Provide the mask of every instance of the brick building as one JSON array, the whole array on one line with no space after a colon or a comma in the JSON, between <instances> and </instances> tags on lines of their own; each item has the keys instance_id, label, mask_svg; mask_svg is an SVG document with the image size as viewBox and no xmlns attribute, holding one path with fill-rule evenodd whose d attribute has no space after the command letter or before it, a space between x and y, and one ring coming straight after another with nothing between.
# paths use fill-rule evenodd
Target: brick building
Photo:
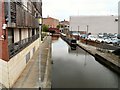
<instances>
[{"instance_id":1,"label":"brick building","mask_svg":"<svg viewBox=\"0 0 120 90\"><path fill-rule=\"evenodd\" d=\"M63 20L65 21L62 21L61 20L60 25L64 25L62 26L67 28L68 26L69 28L69 21Z\"/></svg>"},{"instance_id":2,"label":"brick building","mask_svg":"<svg viewBox=\"0 0 120 90\"><path fill-rule=\"evenodd\" d=\"M48 18L43 18L43 24L50 26L49 27L50 29L50 27L54 28L58 27L56 26L59 25L59 20L51 17L46 17Z\"/></svg>"},{"instance_id":3,"label":"brick building","mask_svg":"<svg viewBox=\"0 0 120 90\"><path fill-rule=\"evenodd\" d=\"M0 83L4 85L7 88L13 87L12 86L18 78L21 73L24 69L31 58L36 50L38 49L40 43L39 43L41 39L38 37L40 37L41 27L41 21L40 23L42 16L42 1L40 0L35 0L35 2L33 2L30 0L15 0L17 1L11 0L0 0L0 12L3 12L1 13L0 14ZM8 2L5 2L6 1Z\"/></svg>"},{"instance_id":4,"label":"brick building","mask_svg":"<svg viewBox=\"0 0 120 90\"><path fill-rule=\"evenodd\" d=\"M66 34L70 33L69 32L69 21L63 20L65 21L61 21L60 24L61 28L60 26L61 33L62 32Z\"/></svg>"}]
</instances>

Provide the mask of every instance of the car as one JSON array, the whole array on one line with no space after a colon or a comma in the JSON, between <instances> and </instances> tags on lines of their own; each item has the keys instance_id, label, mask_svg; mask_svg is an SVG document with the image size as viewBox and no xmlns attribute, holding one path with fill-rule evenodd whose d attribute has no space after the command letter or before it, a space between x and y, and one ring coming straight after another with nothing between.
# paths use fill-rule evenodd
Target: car
<instances>
[{"instance_id":1,"label":"car","mask_svg":"<svg viewBox=\"0 0 120 90\"><path fill-rule=\"evenodd\" d=\"M87 38L87 34L80 34L80 36L82 39L86 39Z\"/></svg>"},{"instance_id":2,"label":"car","mask_svg":"<svg viewBox=\"0 0 120 90\"><path fill-rule=\"evenodd\" d=\"M120 34L119 35L118 33L117 38L120 39Z\"/></svg>"},{"instance_id":3,"label":"car","mask_svg":"<svg viewBox=\"0 0 120 90\"><path fill-rule=\"evenodd\" d=\"M104 37L103 42L105 43L112 44L113 42L114 41L110 38L106 37Z\"/></svg>"},{"instance_id":4,"label":"car","mask_svg":"<svg viewBox=\"0 0 120 90\"><path fill-rule=\"evenodd\" d=\"M115 34L109 33L108 36L110 38L115 38Z\"/></svg>"},{"instance_id":5,"label":"car","mask_svg":"<svg viewBox=\"0 0 120 90\"><path fill-rule=\"evenodd\" d=\"M102 33L98 33L98 37L101 38L104 36Z\"/></svg>"},{"instance_id":6,"label":"car","mask_svg":"<svg viewBox=\"0 0 120 90\"><path fill-rule=\"evenodd\" d=\"M103 43L104 42L104 38L99 37L99 38L96 39L97 42L99 42Z\"/></svg>"},{"instance_id":7,"label":"car","mask_svg":"<svg viewBox=\"0 0 120 90\"><path fill-rule=\"evenodd\" d=\"M87 40L96 41L97 39L98 38L94 35L88 35Z\"/></svg>"},{"instance_id":8,"label":"car","mask_svg":"<svg viewBox=\"0 0 120 90\"><path fill-rule=\"evenodd\" d=\"M112 38L113 45L120 45L120 34L116 34L116 37L114 38Z\"/></svg>"},{"instance_id":9,"label":"car","mask_svg":"<svg viewBox=\"0 0 120 90\"><path fill-rule=\"evenodd\" d=\"M120 43L120 39L116 38L112 38L112 41L113 45L119 45Z\"/></svg>"}]
</instances>

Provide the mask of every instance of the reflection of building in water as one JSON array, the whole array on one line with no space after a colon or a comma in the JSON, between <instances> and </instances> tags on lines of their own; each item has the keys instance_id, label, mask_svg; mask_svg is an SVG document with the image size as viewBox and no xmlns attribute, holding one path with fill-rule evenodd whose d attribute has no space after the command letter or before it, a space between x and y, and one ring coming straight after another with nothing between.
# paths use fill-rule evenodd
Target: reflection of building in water
<instances>
[{"instance_id":1,"label":"reflection of building in water","mask_svg":"<svg viewBox=\"0 0 120 90\"><path fill-rule=\"evenodd\" d=\"M74 54L79 55L77 54L84 55L86 52L78 47L76 47L76 50L72 50L70 46L68 48L68 53L70 54Z\"/></svg>"},{"instance_id":2,"label":"reflection of building in water","mask_svg":"<svg viewBox=\"0 0 120 90\"><path fill-rule=\"evenodd\" d=\"M84 66L88 65L87 64L87 60L86 62L87 58L87 57L89 54L85 51L78 47L76 47L76 50L72 50L70 46L68 48L68 53L71 54L76 55L76 56L80 55L84 56Z\"/></svg>"},{"instance_id":3,"label":"reflection of building in water","mask_svg":"<svg viewBox=\"0 0 120 90\"><path fill-rule=\"evenodd\" d=\"M58 40L59 38L59 36L52 36L52 40Z\"/></svg>"}]
</instances>

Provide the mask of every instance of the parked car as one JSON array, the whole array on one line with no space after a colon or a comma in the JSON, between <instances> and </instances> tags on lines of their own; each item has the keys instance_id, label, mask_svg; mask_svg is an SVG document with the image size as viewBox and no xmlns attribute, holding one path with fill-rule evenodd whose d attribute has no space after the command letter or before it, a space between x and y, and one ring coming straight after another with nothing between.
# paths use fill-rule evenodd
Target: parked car
<instances>
[{"instance_id":1,"label":"parked car","mask_svg":"<svg viewBox=\"0 0 120 90\"><path fill-rule=\"evenodd\" d=\"M109 33L108 36L110 38L115 38L116 37L115 34Z\"/></svg>"},{"instance_id":2,"label":"parked car","mask_svg":"<svg viewBox=\"0 0 120 90\"><path fill-rule=\"evenodd\" d=\"M104 35L102 33L98 33L98 38L103 38Z\"/></svg>"},{"instance_id":3,"label":"parked car","mask_svg":"<svg viewBox=\"0 0 120 90\"><path fill-rule=\"evenodd\" d=\"M112 41L113 45L119 45L120 43L120 39L118 38L112 38Z\"/></svg>"},{"instance_id":4,"label":"parked car","mask_svg":"<svg viewBox=\"0 0 120 90\"><path fill-rule=\"evenodd\" d=\"M115 35L118 37L111 39L113 40L113 44L116 45L120 45L120 34Z\"/></svg>"},{"instance_id":5,"label":"parked car","mask_svg":"<svg viewBox=\"0 0 120 90\"><path fill-rule=\"evenodd\" d=\"M119 35L118 33L117 38L120 39L120 34Z\"/></svg>"},{"instance_id":6,"label":"parked car","mask_svg":"<svg viewBox=\"0 0 120 90\"><path fill-rule=\"evenodd\" d=\"M97 39L98 38L94 35L90 35L87 37L87 41L88 40L96 41Z\"/></svg>"},{"instance_id":7,"label":"parked car","mask_svg":"<svg viewBox=\"0 0 120 90\"><path fill-rule=\"evenodd\" d=\"M80 36L82 39L86 39L87 38L87 34L80 34Z\"/></svg>"},{"instance_id":8,"label":"parked car","mask_svg":"<svg viewBox=\"0 0 120 90\"><path fill-rule=\"evenodd\" d=\"M103 42L110 44L114 43L113 42L111 38L105 37L103 38Z\"/></svg>"},{"instance_id":9,"label":"parked car","mask_svg":"<svg viewBox=\"0 0 120 90\"><path fill-rule=\"evenodd\" d=\"M102 42L103 43L104 42L104 38L100 37L99 37L95 40L98 42Z\"/></svg>"}]
</instances>

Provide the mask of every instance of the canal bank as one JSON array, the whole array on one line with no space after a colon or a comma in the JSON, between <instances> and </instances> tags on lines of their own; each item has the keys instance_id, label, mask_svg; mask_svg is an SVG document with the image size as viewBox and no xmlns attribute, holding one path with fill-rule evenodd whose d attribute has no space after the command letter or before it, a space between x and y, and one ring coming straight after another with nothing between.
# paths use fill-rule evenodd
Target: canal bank
<instances>
[{"instance_id":1,"label":"canal bank","mask_svg":"<svg viewBox=\"0 0 120 90\"><path fill-rule=\"evenodd\" d=\"M120 57L112 53L111 50L108 49L111 49L116 48L106 44L104 45L106 46L101 46L105 44L99 44L98 45L99 46L95 46L98 44L93 43L92 44L91 46L91 42L87 42L87 41L83 43L82 44L81 40L79 40L76 45L78 46L90 54L96 58L96 60L103 64L112 70L118 73L119 75L120 73ZM69 37L65 37L61 35L61 37L65 42L69 43Z\"/></svg>"},{"instance_id":2,"label":"canal bank","mask_svg":"<svg viewBox=\"0 0 120 90\"><path fill-rule=\"evenodd\" d=\"M88 52L89 54L93 55L96 59L97 60L101 63L105 65L109 68L118 73L119 75L120 73L120 60L119 56L116 55L110 52L101 50L101 49L87 44L87 45L80 42L79 41L77 45L81 48Z\"/></svg>"}]
</instances>

